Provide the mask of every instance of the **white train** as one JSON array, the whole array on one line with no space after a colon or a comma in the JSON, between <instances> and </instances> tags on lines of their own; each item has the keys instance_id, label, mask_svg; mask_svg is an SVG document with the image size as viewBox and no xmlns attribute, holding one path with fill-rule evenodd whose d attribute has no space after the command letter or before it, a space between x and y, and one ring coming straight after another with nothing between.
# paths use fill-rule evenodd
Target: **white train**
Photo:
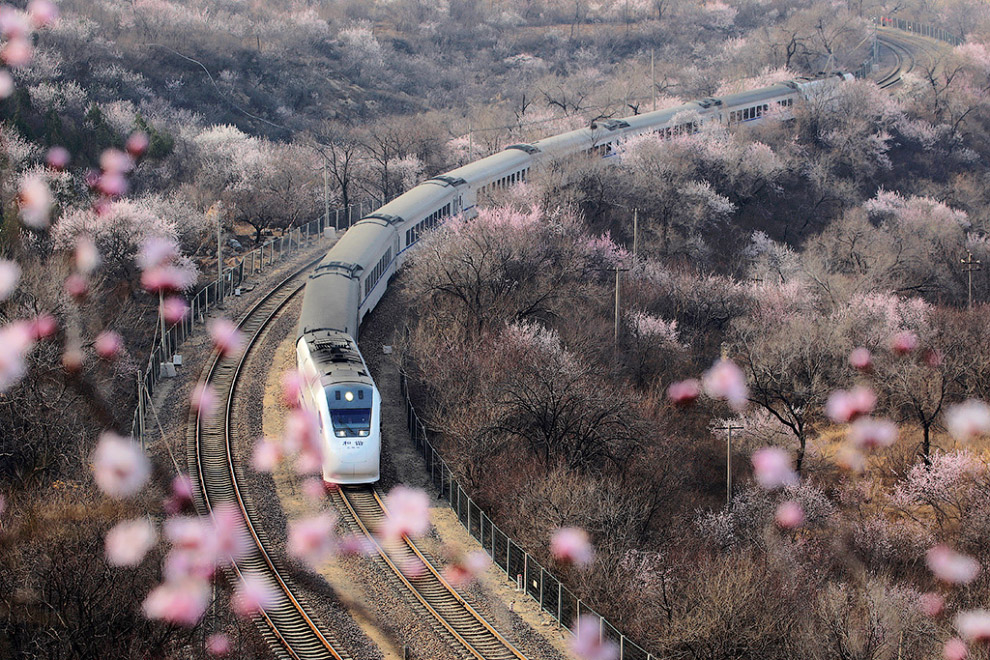
<instances>
[{"instance_id":1,"label":"white train","mask_svg":"<svg viewBox=\"0 0 990 660\"><path fill-rule=\"evenodd\" d=\"M740 93L694 101L676 107L620 119L597 120L592 126L526 144L512 145L501 152L427 180L360 220L338 241L308 278L297 333L297 366L312 385L302 391L303 406L319 415L326 459L322 478L327 482L341 484L373 483L379 479L380 440L380 395L355 344L361 322L383 297L387 284L424 232L459 213L472 218L476 204L487 193L525 180L532 169L544 162L584 152L611 156L623 139L652 132L665 138L698 131L700 124L714 121L728 125L761 121L771 107L778 106L786 113L797 101L828 91L830 87L853 76L841 73L815 79L800 79Z\"/></svg>"}]
</instances>

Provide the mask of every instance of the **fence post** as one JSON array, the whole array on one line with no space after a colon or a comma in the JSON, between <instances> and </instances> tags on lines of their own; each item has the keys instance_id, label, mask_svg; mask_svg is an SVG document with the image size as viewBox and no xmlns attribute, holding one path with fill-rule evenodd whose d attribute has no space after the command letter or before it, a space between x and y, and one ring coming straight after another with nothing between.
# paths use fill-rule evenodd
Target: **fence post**
<instances>
[{"instance_id":1,"label":"fence post","mask_svg":"<svg viewBox=\"0 0 990 660\"><path fill-rule=\"evenodd\" d=\"M143 451L145 449L145 445L144 396L144 391L143 374L139 371L137 375L138 405L138 426L139 440Z\"/></svg>"},{"instance_id":2,"label":"fence post","mask_svg":"<svg viewBox=\"0 0 990 660\"><path fill-rule=\"evenodd\" d=\"M562 620L562 583L558 577L558 610L557 615L558 627L561 627L563 625Z\"/></svg>"}]
</instances>

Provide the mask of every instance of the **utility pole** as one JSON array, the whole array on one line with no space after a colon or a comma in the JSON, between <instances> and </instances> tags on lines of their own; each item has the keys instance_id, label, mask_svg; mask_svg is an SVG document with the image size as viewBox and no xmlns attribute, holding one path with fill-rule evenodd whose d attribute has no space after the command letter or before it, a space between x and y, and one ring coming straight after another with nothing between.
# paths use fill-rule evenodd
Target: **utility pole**
<instances>
[{"instance_id":1,"label":"utility pole","mask_svg":"<svg viewBox=\"0 0 990 660\"><path fill-rule=\"evenodd\" d=\"M616 347L618 346L620 327L620 305L621 301L620 294L620 273L629 271L629 268L621 268L619 264L616 264L615 269L615 299L614 322L614 340Z\"/></svg>"},{"instance_id":2,"label":"utility pole","mask_svg":"<svg viewBox=\"0 0 990 660\"><path fill-rule=\"evenodd\" d=\"M981 270L981 261L974 259L971 251L967 251L967 258L959 260L961 261L968 276L968 309L972 309L973 294L972 290L973 278L973 272L976 271Z\"/></svg>"},{"instance_id":3,"label":"utility pole","mask_svg":"<svg viewBox=\"0 0 990 660\"><path fill-rule=\"evenodd\" d=\"M638 209L634 209L634 214L633 218L634 230L632 252L634 259L637 255L638 237Z\"/></svg>"},{"instance_id":4,"label":"utility pole","mask_svg":"<svg viewBox=\"0 0 990 660\"><path fill-rule=\"evenodd\" d=\"M469 122L469 155L468 162L473 162L473 125Z\"/></svg>"},{"instance_id":5,"label":"utility pole","mask_svg":"<svg viewBox=\"0 0 990 660\"><path fill-rule=\"evenodd\" d=\"M726 501L727 507L731 507L732 490L731 455L731 439L733 430L742 430L742 426L735 425L730 422L723 426L719 427L715 430L727 431L726 456L726 489L727 487Z\"/></svg>"},{"instance_id":6,"label":"utility pole","mask_svg":"<svg viewBox=\"0 0 990 660\"><path fill-rule=\"evenodd\" d=\"M326 155L322 153L323 157L323 172L324 194L324 203L325 215L324 226L329 226L329 193L328 170L328 165Z\"/></svg>"},{"instance_id":7,"label":"utility pole","mask_svg":"<svg viewBox=\"0 0 990 660\"><path fill-rule=\"evenodd\" d=\"M657 90L655 68L655 49L651 49L651 69L652 91L652 110L655 112L657 108Z\"/></svg>"},{"instance_id":8,"label":"utility pole","mask_svg":"<svg viewBox=\"0 0 990 660\"><path fill-rule=\"evenodd\" d=\"M207 210L207 217L215 220L217 224L217 263L218 273L216 299L216 305L219 309L222 305L224 289L222 249L222 228L220 208L219 203L215 203Z\"/></svg>"}]
</instances>

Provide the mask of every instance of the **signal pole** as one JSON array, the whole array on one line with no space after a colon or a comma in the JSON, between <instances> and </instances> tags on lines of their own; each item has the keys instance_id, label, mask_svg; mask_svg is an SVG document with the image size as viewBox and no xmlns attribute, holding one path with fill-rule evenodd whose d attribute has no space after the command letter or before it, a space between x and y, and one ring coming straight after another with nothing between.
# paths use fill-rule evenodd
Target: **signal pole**
<instances>
[{"instance_id":1,"label":"signal pole","mask_svg":"<svg viewBox=\"0 0 990 660\"><path fill-rule=\"evenodd\" d=\"M971 252L967 250L967 259L959 259L968 275L968 309L972 310L972 301L973 295L972 288L973 272L976 271L981 270L981 261L974 259Z\"/></svg>"},{"instance_id":2,"label":"signal pole","mask_svg":"<svg viewBox=\"0 0 990 660\"><path fill-rule=\"evenodd\" d=\"M727 488L726 501L727 507L731 507L732 491L731 454L731 439L733 430L741 430L743 426L734 425L730 422L723 426L719 427L715 430L722 430L727 432L726 455L726 480Z\"/></svg>"}]
</instances>

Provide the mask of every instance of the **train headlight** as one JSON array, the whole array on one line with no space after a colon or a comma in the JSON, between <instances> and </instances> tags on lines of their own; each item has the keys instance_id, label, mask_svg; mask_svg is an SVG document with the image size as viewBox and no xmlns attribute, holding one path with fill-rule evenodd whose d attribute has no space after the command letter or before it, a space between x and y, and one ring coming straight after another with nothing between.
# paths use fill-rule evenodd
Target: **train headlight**
<instances>
[{"instance_id":1,"label":"train headlight","mask_svg":"<svg viewBox=\"0 0 990 660\"><path fill-rule=\"evenodd\" d=\"M366 430L362 430L358 432L360 436L367 436L369 433L370 432Z\"/></svg>"},{"instance_id":2,"label":"train headlight","mask_svg":"<svg viewBox=\"0 0 990 660\"><path fill-rule=\"evenodd\" d=\"M353 392L349 391L345 393L345 400L349 402L353 401L354 397L354 396Z\"/></svg>"},{"instance_id":3,"label":"train headlight","mask_svg":"<svg viewBox=\"0 0 990 660\"><path fill-rule=\"evenodd\" d=\"M336 432L336 436L339 437L345 437L345 431L343 430L337 430Z\"/></svg>"}]
</instances>

